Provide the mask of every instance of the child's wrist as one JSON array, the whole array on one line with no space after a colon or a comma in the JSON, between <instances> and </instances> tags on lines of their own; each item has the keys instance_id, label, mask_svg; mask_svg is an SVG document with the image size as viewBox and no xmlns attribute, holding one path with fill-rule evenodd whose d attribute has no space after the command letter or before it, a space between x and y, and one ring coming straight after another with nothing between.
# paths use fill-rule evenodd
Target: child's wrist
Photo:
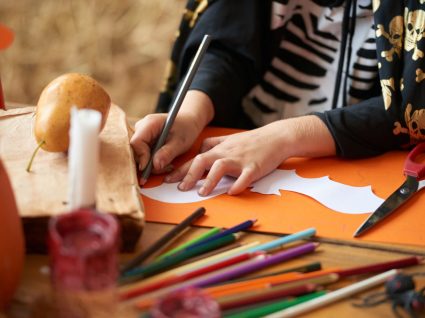
<instances>
[{"instance_id":1,"label":"child's wrist","mask_svg":"<svg viewBox=\"0 0 425 318\"><path fill-rule=\"evenodd\" d=\"M213 119L214 115L214 108L211 99L204 93L200 91L194 90L190 90L187 94L185 99L183 103L181 111L179 112L179 116L185 117L192 120L190 124L194 124L197 128L199 134L209 123Z\"/></svg>"}]
</instances>

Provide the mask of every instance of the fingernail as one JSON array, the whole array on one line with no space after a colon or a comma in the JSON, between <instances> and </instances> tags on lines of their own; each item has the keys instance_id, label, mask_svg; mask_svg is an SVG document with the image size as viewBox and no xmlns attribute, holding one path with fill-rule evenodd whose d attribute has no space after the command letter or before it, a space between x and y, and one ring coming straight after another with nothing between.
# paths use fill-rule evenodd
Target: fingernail
<instances>
[{"instance_id":1,"label":"fingernail","mask_svg":"<svg viewBox=\"0 0 425 318\"><path fill-rule=\"evenodd\" d=\"M162 170L164 166L164 161L163 160L159 160L158 164L159 166L159 170Z\"/></svg>"},{"instance_id":2,"label":"fingernail","mask_svg":"<svg viewBox=\"0 0 425 318\"><path fill-rule=\"evenodd\" d=\"M164 177L164 182L169 183L173 183L179 180L176 180L175 176L172 175L174 174L169 174Z\"/></svg>"},{"instance_id":3,"label":"fingernail","mask_svg":"<svg viewBox=\"0 0 425 318\"><path fill-rule=\"evenodd\" d=\"M186 191L187 189L187 182L183 181L179 183L178 188L178 189L182 191Z\"/></svg>"},{"instance_id":4,"label":"fingernail","mask_svg":"<svg viewBox=\"0 0 425 318\"><path fill-rule=\"evenodd\" d=\"M167 165L165 168L165 172L168 173L172 172L174 170L174 166L171 164Z\"/></svg>"},{"instance_id":5,"label":"fingernail","mask_svg":"<svg viewBox=\"0 0 425 318\"><path fill-rule=\"evenodd\" d=\"M199 189L198 194L201 196L205 196L206 194L206 188L203 186Z\"/></svg>"},{"instance_id":6,"label":"fingernail","mask_svg":"<svg viewBox=\"0 0 425 318\"><path fill-rule=\"evenodd\" d=\"M207 190L209 187L209 181L207 180L205 180L203 185L201 187L198 192L199 194L199 195L203 196L207 195Z\"/></svg>"}]
</instances>

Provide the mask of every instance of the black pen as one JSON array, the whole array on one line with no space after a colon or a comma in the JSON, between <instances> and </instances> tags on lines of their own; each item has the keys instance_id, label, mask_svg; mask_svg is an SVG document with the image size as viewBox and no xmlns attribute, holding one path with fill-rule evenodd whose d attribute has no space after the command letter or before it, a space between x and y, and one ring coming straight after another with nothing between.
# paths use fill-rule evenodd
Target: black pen
<instances>
[{"instance_id":1,"label":"black pen","mask_svg":"<svg viewBox=\"0 0 425 318\"><path fill-rule=\"evenodd\" d=\"M153 165L153 158L156 152L162 147L165 142L170 130L172 126L186 94L193 79L204 55L211 41L211 35L205 35L191 64L188 71L176 96L174 100L171 108L169 112L162 131L153 149L149 160L143 172L139 182L142 186L146 182L151 173Z\"/></svg>"}]
</instances>

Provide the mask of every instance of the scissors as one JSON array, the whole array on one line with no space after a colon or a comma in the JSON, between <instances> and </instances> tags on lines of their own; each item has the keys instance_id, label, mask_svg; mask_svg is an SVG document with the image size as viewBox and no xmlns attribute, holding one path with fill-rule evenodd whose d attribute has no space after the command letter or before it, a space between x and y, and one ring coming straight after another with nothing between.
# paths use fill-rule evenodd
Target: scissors
<instances>
[{"instance_id":1,"label":"scissors","mask_svg":"<svg viewBox=\"0 0 425 318\"><path fill-rule=\"evenodd\" d=\"M408 200L417 192L425 186L425 163L416 162L416 160L420 154L425 154L425 142L422 142L415 147L408 155L404 165L404 175L406 175L406 179L404 183L383 202L366 220L357 230L354 234L354 237L357 237L373 227L396 210L404 203Z\"/></svg>"}]
</instances>

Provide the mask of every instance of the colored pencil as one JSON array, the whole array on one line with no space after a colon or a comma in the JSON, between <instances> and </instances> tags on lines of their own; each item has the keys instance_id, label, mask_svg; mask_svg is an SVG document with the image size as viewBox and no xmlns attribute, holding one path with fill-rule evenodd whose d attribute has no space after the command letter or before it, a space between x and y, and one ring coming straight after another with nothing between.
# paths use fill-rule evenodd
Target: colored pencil
<instances>
[{"instance_id":1,"label":"colored pencil","mask_svg":"<svg viewBox=\"0 0 425 318\"><path fill-rule=\"evenodd\" d=\"M298 280L303 280L330 274L337 274L339 279L345 277L363 274L370 274L378 271L382 271L414 265L416 265L420 262L421 258L417 257L407 257L399 260L382 263L374 264L342 270L340 269L330 269L303 274L295 275L288 275L284 273L276 275L269 274L264 275L261 277L253 277L243 280L233 282L229 281L222 285L212 287L211 290L207 289L210 293L221 289L231 290L230 289L246 285L255 284L260 284L264 282L267 282L273 285L291 282Z\"/></svg>"},{"instance_id":2,"label":"colored pencil","mask_svg":"<svg viewBox=\"0 0 425 318\"><path fill-rule=\"evenodd\" d=\"M299 287L301 286L312 285L320 287L336 282L339 278L337 274L328 274L322 276L301 280L285 283L277 285L264 284L263 286L259 285L252 285L248 287L243 291L239 290L231 290L226 293L223 290L219 296L214 293L208 294L219 302L224 301L231 301L246 297L249 297L264 293L268 291L271 292L276 292L281 290L285 290ZM208 292L204 289L205 293Z\"/></svg>"},{"instance_id":3,"label":"colored pencil","mask_svg":"<svg viewBox=\"0 0 425 318\"><path fill-rule=\"evenodd\" d=\"M412 257L408 257L386 262L372 264L363 266L340 270L336 273L342 277L346 277L356 275L368 274L387 271L393 269L398 269L410 266L418 265L422 262L423 258L414 256Z\"/></svg>"},{"instance_id":4,"label":"colored pencil","mask_svg":"<svg viewBox=\"0 0 425 318\"><path fill-rule=\"evenodd\" d=\"M241 223L225 230L212 236L205 239L194 244L189 246L187 249L190 249L195 248L201 245L209 242L232 233L236 233L240 231L246 230L252 227L257 220L255 219L251 219L253 220L248 220Z\"/></svg>"},{"instance_id":5,"label":"colored pencil","mask_svg":"<svg viewBox=\"0 0 425 318\"><path fill-rule=\"evenodd\" d=\"M227 281L226 283L238 282L260 278L279 275L292 272L303 273L307 273L321 270L322 269L321 264L320 262L313 262L311 263L299 266L289 268L279 271L269 273L260 275L252 276L248 278L241 278L234 280Z\"/></svg>"},{"instance_id":6,"label":"colored pencil","mask_svg":"<svg viewBox=\"0 0 425 318\"><path fill-rule=\"evenodd\" d=\"M152 284L142 287L132 289L124 292L120 294L121 300L125 300L142 295L146 293L154 291L164 287L171 286L178 283L218 270L244 261L256 256L262 252L255 252L253 253L247 253L241 254L214 264L200 268L196 270L183 274L170 276Z\"/></svg>"},{"instance_id":7,"label":"colored pencil","mask_svg":"<svg viewBox=\"0 0 425 318\"><path fill-rule=\"evenodd\" d=\"M165 258L142 267L134 269L125 273L122 277L124 280L128 278L130 280L143 278L148 277L157 273L165 270L189 258L206 252L217 248L218 247L234 242L237 237L237 234L230 234L220 238L197 247L190 250L183 250L175 254L174 256Z\"/></svg>"},{"instance_id":8,"label":"colored pencil","mask_svg":"<svg viewBox=\"0 0 425 318\"><path fill-rule=\"evenodd\" d=\"M209 295L214 298L227 297L225 296L235 295L261 289L267 289L273 286L272 284L265 280L261 281L250 283L243 284L241 285L229 286L226 284L222 285L212 286L208 288L205 288L205 292ZM298 276L294 273L290 273L292 274L288 274L287 279L290 280L295 278Z\"/></svg>"},{"instance_id":9,"label":"colored pencil","mask_svg":"<svg viewBox=\"0 0 425 318\"><path fill-rule=\"evenodd\" d=\"M259 260L255 263L251 264L242 265L223 273L218 273L201 281L194 284L193 286L198 287L204 287L215 284L220 283L224 281L242 276L267 267L283 262L314 251L318 245L317 243L306 243L306 244L289 249L269 256L263 260Z\"/></svg>"},{"instance_id":10,"label":"colored pencil","mask_svg":"<svg viewBox=\"0 0 425 318\"><path fill-rule=\"evenodd\" d=\"M269 251L273 249L281 247L286 244L311 237L311 236L315 235L316 231L316 229L314 228L310 228L305 230L279 238L275 240L270 241L255 247L250 250L250 252L258 251L261 250L265 251Z\"/></svg>"},{"instance_id":11,"label":"colored pencil","mask_svg":"<svg viewBox=\"0 0 425 318\"><path fill-rule=\"evenodd\" d=\"M139 265L150 256L162 248L174 238L181 232L205 214L205 208L201 207L194 212L168 232L152 245L145 251L144 251L135 257L122 267L121 272L122 274L130 270Z\"/></svg>"},{"instance_id":12,"label":"colored pencil","mask_svg":"<svg viewBox=\"0 0 425 318\"><path fill-rule=\"evenodd\" d=\"M309 284L320 285L324 285L332 283L338 280L338 274L328 274L322 276L307 278L300 280L286 283L282 285L273 286L266 281L256 284L241 286L238 288L230 288L228 289L224 288L214 291L216 286L203 289L203 291L211 297L217 300L224 299L230 300L238 296L249 296L259 292L263 292L266 290L278 290L297 287L303 285ZM203 279L206 276L202 276L186 282L180 285L168 288L162 289L144 296L137 303L137 308L144 310L152 305L156 299L167 293L190 286L192 286L197 282ZM247 261L242 264L251 264L255 262L255 258L254 260ZM209 277L215 273L205 275Z\"/></svg>"},{"instance_id":13,"label":"colored pencil","mask_svg":"<svg viewBox=\"0 0 425 318\"><path fill-rule=\"evenodd\" d=\"M305 303L313 300L322 298L327 293L324 291L318 291L316 292L297 297L293 299L287 299L275 302L270 303L262 306L256 307L250 307L238 312L223 315L224 318L251 318L262 317L266 315L298 305L299 306Z\"/></svg>"},{"instance_id":14,"label":"colored pencil","mask_svg":"<svg viewBox=\"0 0 425 318\"><path fill-rule=\"evenodd\" d=\"M265 277L256 279L248 280L240 282L224 284L219 285L210 287L205 289L205 292L212 295L217 296L219 292L223 291L226 293L235 291L246 286L263 286L264 284L272 286L296 281L302 281L306 284L306 280L317 277L320 277L329 274L335 275L333 270L325 270L303 274L295 273L286 273L279 275L269 277Z\"/></svg>"},{"instance_id":15,"label":"colored pencil","mask_svg":"<svg viewBox=\"0 0 425 318\"><path fill-rule=\"evenodd\" d=\"M304 281L298 281L291 283L286 284L283 286L272 286L268 283L256 284L258 285L245 286L242 288L231 290L223 290L219 292L211 293L204 289L205 293L206 293L211 297L217 300L222 299L230 299L238 295L242 296L244 295L248 296L254 293L264 292L266 290L278 290L282 288L291 288L296 287L307 284L315 284L316 280L320 285L323 285L335 282L338 278L338 274L330 274L319 277L312 278ZM162 289L156 292L147 295L138 301L136 307L142 310L145 310L151 306L158 298L168 293L184 287L193 286L192 282L186 282L180 286L176 286L171 288Z\"/></svg>"},{"instance_id":16,"label":"colored pencil","mask_svg":"<svg viewBox=\"0 0 425 318\"><path fill-rule=\"evenodd\" d=\"M165 143L169 133L188 90L205 53L212 39L211 36L206 34L203 38L201 43L189 67L188 71L184 77L182 82L173 101L169 112L168 113L165 123L162 128L161 132L152 150L151 151L151 155L146 166L142 172L142 175L139 182L143 185L146 181L150 175L153 165L153 158L155 154Z\"/></svg>"},{"instance_id":17,"label":"colored pencil","mask_svg":"<svg viewBox=\"0 0 425 318\"><path fill-rule=\"evenodd\" d=\"M214 255L202 260L176 267L167 271L158 274L138 281L132 282L128 284L119 286L120 292L124 292L136 288L141 288L157 282L165 278L176 275L181 275L198 269L203 267L208 266L227 259L240 254L252 247L258 245L259 243L258 241L254 241L243 245L233 250L223 252L221 255Z\"/></svg>"},{"instance_id":18,"label":"colored pencil","mask_svg":"<svg viewBox=\"0 0 425 318\"><path fill-rule=\"evenodd\" d=\"M296 306L276 312L273 314L266 316L268 318L287 318L297 316L302 314L324 306L350 296L357 293L371 288L383 283L390 278L397 274L399 272L395 269L393 269L356 283L329 293L323 296Z\"/></svg>"},{"instance_id":19,"label":"colored pencil","mask_svg":"<svg viewBox=\"0 0 425 318\"><path fill-rule=\"evenodd\" d=\"M192 263L195 263L201 260L205 260L205 259L219 255L228 251L234 250L244 245L239 242L235 242L235 243L230 244L216 249L201 255L197 256L196 256L181 263L182 267L184 265L188 265Z\"/></svg>"},{"instance_id":20,"label":"colored pencil","mask_svg":"<svg viewBox=\"0 0 425 318\"><path fill-rule=\"evenodd\" d=\"M248 243L244 244L231 250L227 250L218 254L213 255L205 258L192 263L186 264L183 266L176 268L176 271L181 272L185 272L194 270L204 266L207 266L212 264L237 255L244 253L250 249L250 248L259 244L259 241L255 241Z\"/></svg>"},{"instance_id":21,"label":"colored pencil","mask_svg":"<svg viewBox=\"0 0 425 318\"><path fill-rule=\"evenodd\" d=\"M226 268L198 277L188 280L174 286L167 287L151 293L143 295L138 301L136 306L140 309L145 309L149 307L154 303L156 299L170 292L181 290L185 288L195 286L197 283L217 274L220 274L239 267L239 266L246 265L254 264L259 260L265 259L266 255L260 252L260 254L251 259L246 261L241 264L236 264Z\"/></svg>"},{"instance_id":22,"label":"colored pencil","mask_svg":"<svg viewBox=\"0 0 425 318\"><path fill-rule=\"evenodd\" d=\"M222 298L217 301L222 311L246 306L268 301L272 301L280 298L287 297L299 296L305 294L310 293L317 290L318 286L313 284L307 284L294 287L286 288L264 290L258 291L254 293L247 295L237 296L230 299L228 298Z\"/></svg>"},{"instance_id":23,"label":"colored pencil","mask_svg":"<svg viewBox=\"0 0 425 318\"><path fill-rule=\"evenodd\" d=\"M181 250L187 248L187 247L205 239L214 235L221 231L221 228L215 227L197 237L182 244L173 249L172 249L165 253L159 256L157 259L158 260L168 256L172 255Z\"/></svg>"}]
</instances>

